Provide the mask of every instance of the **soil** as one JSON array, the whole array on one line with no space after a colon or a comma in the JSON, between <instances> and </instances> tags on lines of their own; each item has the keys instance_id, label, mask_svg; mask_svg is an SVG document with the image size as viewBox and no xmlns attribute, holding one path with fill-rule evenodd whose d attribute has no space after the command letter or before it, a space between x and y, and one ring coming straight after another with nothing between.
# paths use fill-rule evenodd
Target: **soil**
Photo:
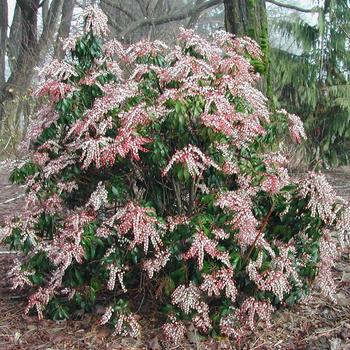
<instances>
[{"instance_id":1,"label":"soil","mask_svg":"<svg viewBox=\"0 0 350 350\"><path fill-rule=\"evenodd\" d=\"M112 337L110 329L97 325L101 312L77 315L74 320L56 322L49 320L38 321L37 317L30 317L23 314L26 303L27 291L11 291L6 275L6 271L16 255L0 245L0 350L35 350L39 349L52 350L74 349L123 350L135 350L148 349L152 350L171 349L217 349L268 350L272 349L295 350L321 350L325 349L334 350L350 350L350 272L349 251L344 254L334 269L337 285L337 305L321 297L316 297L307 304L276 312L273 317L273 328L260 329L239 344L230 342L225 338L212 340L197 337L195 333L188 332L186 342L176 347L165 343L154 319L144 319L140 320L143 332L140 339ZM0 224L4 221L5 217L14 215L23 204L23 187L11 185L8 181L9 168L0 165ZM350 196L350 167L342 167L325 173L340 195L349 200Z\"/></svg>"}]
</instances>

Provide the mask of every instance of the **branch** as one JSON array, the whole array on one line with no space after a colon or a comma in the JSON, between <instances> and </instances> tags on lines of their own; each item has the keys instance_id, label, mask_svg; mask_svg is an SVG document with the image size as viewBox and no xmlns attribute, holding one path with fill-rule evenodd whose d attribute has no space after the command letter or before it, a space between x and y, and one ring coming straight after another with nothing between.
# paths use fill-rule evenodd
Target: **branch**
<instances>
[{"instance_id":1,"label":"branch","mask_svg":"<svg viewBox=\"0 0 350 350\"><path fill-rule=\"evenodd\" d=\"M17 0L17 4L18 4L22 11L36 11L38 9L39 3L37 5L35 2L31 1Z\"/></svg>"},{"instance_id":2,"label":"branch","mask_svg":"<svg viewBox=\"0 0 350 350\"><path fill-rule=\"evenodd\" d=\"M105 12L106 16L107 16L109 25L111 25L113 28L119 32L123 31L122 30L122 29L117 23L110 15L108 12Z\"/></svg>"},{"instance_id":3,"label":"branch","mask_svg":"<svg viewBox=\"0 0 350 350\"><path fill-rule=\"evenodd\" d=\"M273 4L277 6L289 9L295 10L300 12L311 13L317 13L318 11L318 7L316 7L308 9L302 8L298 6L281 3L281 2L273 0L266 0L266 2Z\"/></svg>"},{"instance_id":4,"label":"branch","mask_svg":"<svg viewBox=\"0 0 350 350\"><path fill-rule=\"evenodd\" d=\"M201 3L190 9L186 8L179 12L176 12L172 14L156 18L145 18L132 24L128 27L121 33L121 37L123 38L128 34L139 28L149 25L156 25L163 24L175 21L182 20L189 17L195 16L208 9L222 4L224 0L211 0ZM318 13L318 8L316 7L310 9L306 9L293 5L285 4L275 0L266 0L266 1L275 5L281 7L307 13ZM140 3L140 0L137 2Z\"/></svg>"},{"instance_id":5,"label":"branch","mask_svg":"<svg viewBox=\"0 0 350 350\"><path fill-rule=\"evenodd\" d=\"M145 4L144 5L143 1L139 0L136 0L136 1L138 4L140 8L143 15L144 16L146 17L147 15L147 10Z\"/></svg>"},{"instance_id":6,"label":"branch","mask_svg":"<svg viewBox=\"0 0 350 350\"><path fill-rule=\"evenodd\" d=\"M172 182L175 193L176 198L177 202L178 212L180 214L182 214L182 206L181 195L181 191L177 182L175 182L174 178L172 178Z\"/></svg>"},{"instance_id":7,"label":"branch","mask_svg":"<svg viewBox=\"0 0 350 350\"><path fill-rule=\"evenodd\" d=\"M196 24L201 14L202 13L196 13L192 15L189 20L186 26L186 28L193 28ZM202 4L204 0L196 0L196 6Z\"/></svg>"},{"instance_id":8,"label":"branch","mask_svg":"<svg viewBox=\"0 0 350 350\"><path fill-rule=\"evenodd\" d=\"M187 8L179 12L164 16L156 18L146 18L136 22L132 24L121 33L122 38L131 32L139 28L149 25L157 25L180 20L190 17L196 14L223 3L223 0L211 0L200 4L190 9Z\"/></svg>"},{"instance_id":9,"label":"branch","mask_svg":"<svg viewBox=\"0 0 350 350\"><path fill-rule=\"evenodd\" d=\"M53 38L53 36L55 32L58 28L58 23L62 12L62 8L64 0L53 0L50 5L49 12L48 10L47 18L45 22L41 36L39 40L39 49L42 44L45 48L50 45Z\"/></svg>"},{"instance_id":10,"label":"branch","mask_svg":"<svg viewBox=\"0 0 350 350\"><path fill-rule=\"evenodd\" d=\"M347 37L349 39L350 39L350 35L349 32L347 32L345 28L341 25L340 24L340 28L344 33Z\"/></svg>"},{"instance_id":11,"label":"branch","mask_svg":"<svg viewBox=\"0 0 350 350\"><path fill-rule=\"evenodd\" d=\"M39 3L39 8L43 6L47 1L48 0L42 0L40 4Z\"/></svg>"},{"instance_id":12,"label":"branch","mask_svg":"<svg viewBox=\"0 0 350 350\"><path fill-rule=\"evenodd\" d=\"M136 20L135 16L132 13L132 12L123 7L117 3L111 0L104 0L100 1L103 2L107 5L118 10L123 13L128 17L133 20Z\"/></svg>"}]
</instances>

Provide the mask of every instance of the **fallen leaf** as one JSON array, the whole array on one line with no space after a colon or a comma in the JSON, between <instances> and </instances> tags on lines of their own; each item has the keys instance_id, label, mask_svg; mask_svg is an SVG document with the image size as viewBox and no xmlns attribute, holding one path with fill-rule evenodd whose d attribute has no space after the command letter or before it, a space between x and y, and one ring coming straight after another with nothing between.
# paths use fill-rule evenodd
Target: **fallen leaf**
<instances>
[{"instance_id":1,"label":"fallen leaf","mask_svg":"<svg viewBox=\"0 0 350 350\"><path fill-rule=\"evenodd\" d=\"M199 339L197 330L196 329L192 323L191 323L188 328L187 332L187 336L188 340L192 346L198 344L198 339Z\"/></svg>"},{"instance_id":2,"label":"fallen leaf","mask_svg":"<svg viewBox=\"0 0 350 350\"><path fill-rule=\"evenodd\" d=\"M341 292L337 294L336 297L338 304L342 306L348 306L350 302L349 297L345 294Z\"/></svg>"},{"instance_id":3,"label":"fallen leaf","mask_svg":"<svg viewBox=\"0 0 350 350\"><path fill-rule=\"evenodd\" d=\"M342 276L342 280L340 281L345 282L350 282L350 272L343 272Z\"/></svg>"},{"instance_id":4,"label":"fallen leaf","mask_svg":"<svg viewBox=\"0 0 350 350\"><path fill-rule=\"evenodd\" d=\"M340 350L342 347L342 340L339 338L334 338L330 340L330 350Z\"/></svg>"},{"instance_id":5,"label":"fallen leaf","mask_svg":"<svg viewBox=\"0 0 350 350\"><path fill-rule=\"evenodd\" d=\"M161 346L160 346L158 337L156 336L152 338L148 343L148 349L151 350L161 350Z\"/></svg>"},{"instance_id":6,"label":"fallen leaf","mask_svg":"<svg viewBox=\"0 0 350 350\"><path fill-rule=\"evenodd\" d=\"M16 331L14 335L14 339L15 343L18 343L21 336L21 333L18 331Z\"/></svg>"}]
</instances>

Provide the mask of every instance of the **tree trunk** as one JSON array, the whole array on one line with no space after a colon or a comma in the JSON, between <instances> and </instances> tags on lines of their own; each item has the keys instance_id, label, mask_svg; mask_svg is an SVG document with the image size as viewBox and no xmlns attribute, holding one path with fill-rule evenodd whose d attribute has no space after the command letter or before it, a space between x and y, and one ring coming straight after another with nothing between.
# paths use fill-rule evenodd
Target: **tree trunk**
<instances>
[{"instance_id":1,"label":"tree trunk","mask_svg":"<svg viewBox=\"0 0 350 350\"><path fill-rule=\"evenodd\" d=\"M43 30L39 41L37 32L38 24L38 12L40 5L40 0L17 0L18 9L20 9L20 27L19 33L15 35L21 38L16 62L13 66L10 77L0 88L0 122L4 119L7 102L10 106L15 97L21 96L27 91L34 74L34 67L40 63L48 46L52 44L53 37L57 28L62 10L63 0L54 0L51 2ZM10 36L12 31L11 29Z\"/></svg>"},{"instance_id":2,"label":"tree trunk","mask_svg":"<svg viewBox=\"0 0 350 350\"><path fill-rule=\"evenodd\" d=\"M264 54L263 65L257 65L256 68L259 72L264 74L266 78L262 79L260 88L271 98L272 93L270 85L270 58L269 47L268 28L266 6L265 0L224 0L225 10L225 26L227 31L239 36L248 36L255 40L260 46Z\"/></svg>"},{"instance_id":3,"label":"tree trunk","mask_svg":"<svg viewBox=\"0 0 350 350\"><path fill-rule=\"evenodd\" d=\"M75 0L67 0L63 2L61 22L58 31L56 43L54 56L62 59L64 57L64 53L62 49L62 46L61 39L67 38L69 36L71 25L74 7L75 5Z\"/></svg>"},{"instance_id":4,"label":"tree trunk","mask_svg":"<svg viewBox=\"0 0 350 350\"><path fill-rule=\"evenodd\" d=\"M48 14L49 10L49 1L44 1L42 4L42 25L44 26L46 21L47 21Z\"/></svg>"},{"instance_id":5,"label":"tree trunk","mask_svg":"<svg viewBox=\"0 0 350 350\"><path fill-rule=\"evenodd\" d=\"M39 4L39 0L21 1L17 1L21 11L21 29L20 38L21 36L20 48L15 66L4 88L1 92L1 97L0 102L15 95L23 93L28 87L33 75L33 69L42 59L43 53L52 42L54 34L57 28L62 9L63 0L53 0L50 7L40 40L37 37L37 25Z\"/></svg>"},{"instance_id":6,"label":"tree trunk","mask_svg":"<svg viewBox=\"0 0 350 350\"><path fill-rule=\"evenodd\" d=\"M267 20L265 0L225 0L225 23L227 31L240 36L247 35L257 41L261 46L262 42L262 39L266 38L267 28Z\"/></svg>"},{"instance_id":7,"label":"tree trunk","mask_svg":"<svg viewBox=\"0 0 350 350\"><path fill-rule=\"evenodd\" d=\"M8 40L8 46L7 48L8 52L7 57L8 55L8 62L10 69L11 73L12 72L14 71L19 54L20 50L20 45L17 44L21 42L21 10L18 4L16 4L13 17Z\"/></svg>"},{"instance_id":8,"label":"tree trunk","mask_svg":"<svg viewBox=\"0 0 350 350\"><path fill-rule=\"evenodd\" d=\"M7 38L8 16L8 9L7 0L3 0L0 4L0 58L0 86L4 85L5 79L5 63Z\"/></svg>"},{"instance_id":9,"label":"tree trunk","mask_svg":"<svg viewBox=\"0 0 350 350\"><path fill-rule=\"evenodd\" d=\"M29 1L17 1L18 4L21 10L20 35L21 38L19 52L15 68L11 73L9 79L1 92L1 102L14 95L18 89L22 91L22 87L27 86L27 82L30 78L31 74L26 67L30 66L29 62L32 60L32 56L37 52L37 20L38 16L39 0L31 0Z\"/></svg>"},{"instance_id":10,"label":"tree trunk","mask_svg":"<svg viewBox=\"0 0 350 350\"><path fill-rule=\"evenodd\" d=\"M1 109L0 110L0 121L4 119L6 111L5 105L5 101L13 98L18 90L22 91L22 87L27 86L29 78L27 69L29 57L36 52L37 34L37 14L39 6L39 0L32 0L26 1L22 0L18 0L17 3L21 10L20 33L21 40L19 43L19 50L16 64L7 82L5 82L1 85L0 98Z\"/></svg>"}]
</instances>

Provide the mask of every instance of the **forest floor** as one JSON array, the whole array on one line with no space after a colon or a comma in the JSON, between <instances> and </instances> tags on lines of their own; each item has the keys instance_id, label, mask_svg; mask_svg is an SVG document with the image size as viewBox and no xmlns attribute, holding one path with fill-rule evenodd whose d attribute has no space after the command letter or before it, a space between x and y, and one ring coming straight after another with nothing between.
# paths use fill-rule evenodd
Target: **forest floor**
<instances>
[{"instance_id":1,"label":"forest floor","mask_svg":"<svg viewBox=\"0 0 350 350\"><path fill-rule=\"evenodd\" d=\"M210 340L198 337L193 333L188 333L187 342L177 347L168 346L163 341L160 330L153 319L148 320L144 319L139 320L143 330L141 339L119 338L111 337L111 331L106 327L98 326L99 313L80 315L78 320L58 321L45 320L38 321L36 317L31 317L23 315L26 302L27 293L22 291L12 291L6 276L6 272L15 254L7 251L5 247L0 247L0 350L61 350L65 349L118 350L156 350L169 349L173 350L188 349L224 350L228 349L255 350L281 349L286 350L321 350L325 349L334 350L350 350L350 252L345 253L334 269L337 285L337 305L321 297L316 297L306 305L299 305L287 310L276 312L273 317L273 328L259 330L253 335L249 336L239 344L230 343L227 339ZM0 166L0 225L6 216L15 214L23 203L23 188L12 185L7 181L9 169ZM343 167L327 172L327 176L342 197L350 200L350 167Z\"/></svg>"}]
</instances>

